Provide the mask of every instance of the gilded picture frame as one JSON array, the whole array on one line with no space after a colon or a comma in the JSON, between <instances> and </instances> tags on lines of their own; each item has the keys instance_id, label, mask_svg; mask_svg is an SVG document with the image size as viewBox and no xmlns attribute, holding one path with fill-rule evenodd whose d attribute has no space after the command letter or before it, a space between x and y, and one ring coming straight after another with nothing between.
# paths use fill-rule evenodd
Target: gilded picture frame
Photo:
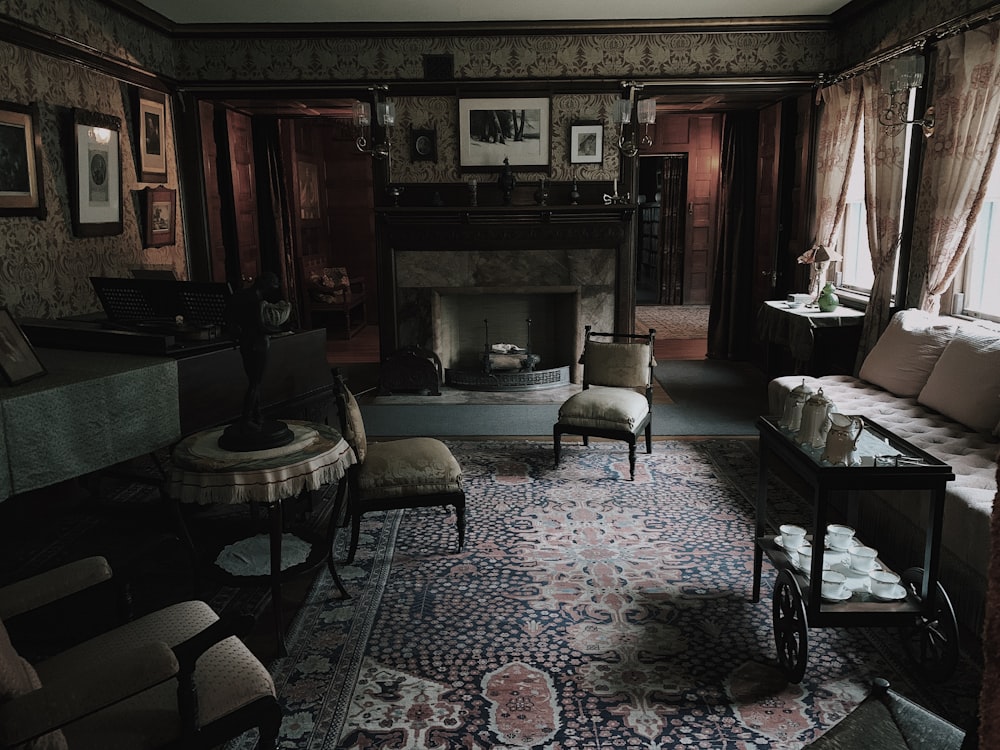
<instances>
[{"instance_id":1,"label":"gilded picture frame","mask_svg":"<svg viewBox=\"0 0 1000 750\"><path fill-rule=\"evenodd\" d=\"M36 104L25 105L9 102L0 102L0 216L33 216L42 220L46 215L41 164L41 137L38 128L38 110Z\"/></svg>"}]
</instances>

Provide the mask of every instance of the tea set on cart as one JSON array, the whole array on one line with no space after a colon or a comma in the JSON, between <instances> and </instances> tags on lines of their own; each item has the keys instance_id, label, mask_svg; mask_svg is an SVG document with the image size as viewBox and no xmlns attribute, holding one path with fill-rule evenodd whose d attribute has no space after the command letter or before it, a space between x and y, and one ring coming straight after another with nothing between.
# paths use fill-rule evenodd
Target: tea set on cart
<instances>
[{"instance_id":1,"label":"tea set on cart","mask_svg":"<svg viewBox=\"0 0 1000 750\"><path fill-rule=\"evenodd\" d=\"M790 681L799 682L804 674L808 648L807 627L899 625L905 650L919 672L928 680L939 681L949 677L958 663L958 626L949 598L937 578L937 559L945 484L954 477L949 467L862 416L841 414L821 389L814 393L804 382L787 397L780 418L761 418L761 473L758 494L754 602L760 597L760 563L765 553L778 570L773 592L772 613L778 660ZM877 549L858 539L853 528L841 523L827 523L828 500L837 493L870 489L926 489L932 492L926 533L925 566L894 573L879 557ZM814 486L815 533L811 535L797 523L783 523L773 537L765 532L768 460L782 459L787 467Z\"/></svg>"}]
</instances>

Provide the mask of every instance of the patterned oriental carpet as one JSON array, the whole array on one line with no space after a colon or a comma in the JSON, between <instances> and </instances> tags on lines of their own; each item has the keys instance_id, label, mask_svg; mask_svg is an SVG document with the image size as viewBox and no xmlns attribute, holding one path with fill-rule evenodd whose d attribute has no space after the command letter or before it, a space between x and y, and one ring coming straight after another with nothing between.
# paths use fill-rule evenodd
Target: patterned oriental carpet
<instances>
[{"instance_id":1,"label":"patterned oriental carpet","mask_svg":"<svg viewBox=\"0 0 1000 750\"><path fill-rule=\"evenodd\" d=\"M448 442L465 470L468 498L468 537L465 551L455 555L454 515L439 508L366 515L356 563L338 568L353 598L342 601L324 568L289 632L289 656L271 664L285 711L280 748L547 748L551 750L615 748L800 748L824 733L862 700L872 677L885 676L898 691L956 722L972 722L979 682L977 668L964 658L958 675L943 685L920 685L892 632L884 629L810 628L808 665L801 685L788 684L776 666L770 600L773 571L766 568L761 602L752 604L752 504L757 480L754 440L658 441L651 456L640 453L635 482L628 481L627 456L617 444L566 445L560 468L552 469L552 447L546 442ZM787 487L775 483L775 521L798 520L801 506ZM249 739L231 747L250 750Z\"/></svg>"}]
</instances>

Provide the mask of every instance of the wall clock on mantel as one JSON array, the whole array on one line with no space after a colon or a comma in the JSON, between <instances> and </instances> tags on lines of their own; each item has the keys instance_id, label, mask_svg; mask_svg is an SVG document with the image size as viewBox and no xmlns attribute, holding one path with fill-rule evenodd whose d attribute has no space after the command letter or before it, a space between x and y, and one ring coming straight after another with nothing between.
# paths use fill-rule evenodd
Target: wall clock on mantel
<instances>
[{"instance_id":1,"label":"wall clock on mantel","mask_svg":"<svg viewBox=\"0 0 1000 750\"><path fill-rule=\"evenodd\" d=\"M420 161L437 161L436 129L419 129L410 127L410 151L411 161L415 162Z\"/></svg>"}]
</instances>

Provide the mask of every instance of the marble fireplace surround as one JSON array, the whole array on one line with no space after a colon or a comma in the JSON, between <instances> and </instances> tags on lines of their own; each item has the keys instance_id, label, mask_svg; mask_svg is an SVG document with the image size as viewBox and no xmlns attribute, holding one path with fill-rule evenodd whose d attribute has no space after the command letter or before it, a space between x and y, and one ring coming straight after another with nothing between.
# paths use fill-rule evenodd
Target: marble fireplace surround
<instances>
[{"instance_id":1,"label":"marble fireplace surround","mask_svg":"<svg viewBox=\"0 0 1000 750\"><path fill-rule=\"evenodd\" d=\"M531 317L531 351L540 355L539 369L570 366L570 380L579 383L583 327L589 324L597 330L614 330L621 301L620 280L632 212L595 209L596 217L576 206L553 222L552 212L497 208L474 216L467 211L457 215L439 210L387 209L380 214L380 270L388 274L379 279L395 292L381 297L380 321L393 321L390 330L396 336L381 340L383 352L406 346L420 346L435 351L445 368L475 367L486 343L486 322L490 342L525 345L527 332L526 318Z\"/></svg>"}]
</instances>

